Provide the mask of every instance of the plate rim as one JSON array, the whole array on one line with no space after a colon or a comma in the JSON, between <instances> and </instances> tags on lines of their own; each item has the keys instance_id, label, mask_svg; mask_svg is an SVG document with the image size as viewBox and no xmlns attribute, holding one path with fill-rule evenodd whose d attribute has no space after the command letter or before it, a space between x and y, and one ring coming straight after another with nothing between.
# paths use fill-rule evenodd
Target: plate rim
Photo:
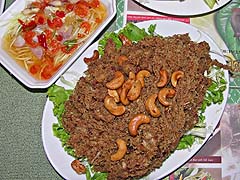
<instances>
[{"instance_id":1,"label":"plate rim","mask_svg":"<svg viewBox=\"0 0 240 180\"><path fill-rule=\"evenodd\" d=\"M229 75L228 70L226 74L225 72L225 77L227 81L227 88L224 92L226 93L226 95L223 102L221 104L222 108L221 113L218 118L217 122L214 128L210 134L204 139L204 141L197 150L193 151L195 152L193 153L185 159L183 163L179 164L178 165L173 167L170 171L166 173L162 176L154 177L154 179L162 178L167 176L173 172L180 167L187 163L195 154L201 150L201 149L206 143L213 134L217 126L220 121L221 117L227 102L227 96L229 92ZM137 25L146 23L150 25L158 22L158 23L163 21L168 22L172 22L181 24L185 24L186 26L190 26L196 30L199 30L195 26L181 22L180 22L173 20L150 20L148 21L147 21L136 23ZM45 105L42 118L42 141L46 155L47 153L46 144L45 140L43 136L45 135L44 128L44 112L47 111L47 103L51 103L51 100L50 102L48 97ZM215 47L216 45L219 50L221 49L219 47L215 42L209 35L204 32L200 30L199 31L204 33L214 44ZM61 175L61 173L57 171L55 167L57 165L53 163L49 157L47 157L50 163L58 173L61 176L65 178L65 177ZM89 47L96 46L96 44L99 42L96 42ZM58 142L60 140L55 137ZM60 83L60 80L58 80L57 83ZM71 156L67 154L66 152L66 156ZM149 174L151 175L153 171ZM87 53L87 50L84 52ZM80 55L83 56L84 54ZM56 118L55 116L54 118Z\"/></svg>"},{"instance_id":2,"label":"plate rim","mask_svg":"<svg viewBox=\"0 0 240 180\"><path fill-rule=\"evenodd\" d=\"M209 7L209 10L199 12L191 13L174 13L167 11L160 10L150 5L151 6L147 5L146 5L142 2L139 1L141 0L132 0L136 3L140 6L141 6L147 9L156 13L161 13L168 16L172 16L187 17L196 17L202 15L206 15L210 13L212 13L222 8L231 2L233 0L226 0L226 2L225 2L219 6L217 7L213 7L211 10ZM147 2L150 3L152 2ZM181 2L176 2L179 3ZM161 3L160 1L159 3ZM183 10L182 12L184 12Z\"/></svg>"}]
</instances>

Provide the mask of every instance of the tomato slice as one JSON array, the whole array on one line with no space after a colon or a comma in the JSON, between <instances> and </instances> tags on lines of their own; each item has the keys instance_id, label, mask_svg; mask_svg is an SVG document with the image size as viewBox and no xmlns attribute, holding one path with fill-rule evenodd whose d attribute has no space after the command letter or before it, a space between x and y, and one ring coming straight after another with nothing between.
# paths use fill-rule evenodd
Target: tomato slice
<instances>
[{"instance_id":1,"label":"tomato slice","mask_svg":"<svg viewBox=\"0 0 240 180\"><path fill-rule=\"evenodd\" d=\"M75 5L74 10L75 14L82 18L87 16L89 12L89 6L85 3L84 3L81 1L80 1Z\"/></svg>"},{"instance_id":2,"label":"tomato slice","mask_svg":"<svg viewBox=\"0 0 240 180\"><path fill-rule=\"evenodd\" d=\"M34 18L36 23L41 25L46 23L46 18L44 14L45 13L37 13Z\"/></svg>"},{"instance_id":3,"label":"tomato slice","mask_svg":"<svg viewBox=\"0 0 240 180\"><path fill-rule=\"evenodd\" d=\"M74 7L74 5L70 3L66 5L66 9L68 12L73 11Z\"/></svg>"},{"instance_id":4,"label":"tomato slice","mask_svg":"<svg viewBox=\"0 0 240 180\"><path fill-rule=\"evenodd\" d=\"M57 33L56 38L58 41L62 41L63 40L63 36L59 34L58 35Z\"/></svg>"},{"instance_id":5,"label":"tomato slice","mask_svg":"<svg viewBox=\"0 0 240 180\"><path fill-rule=\"evenodd\" d=\"M37 34L36 33L32 31L27 31L29 32L25 32L23 35L23 37L26 42L29 46L34 48L38 46L39 44L37 42L33 41L33 37Z\"/></svg>"},{"instance_id":6,"label":"tomato slice","mask_svg":"<svg viewBox=\"0 0 240 180\"><path fill-rule=\"evenodd\" d=\"M49 65L46 65L43 69L41 73L41 74L42 79L50 79L52 76L53 71L52 73L53 68Z\"/></svg>"},{"instance_id":7,"label":"tomato slice","mask_svg":"<svg viewBox=\"0 0 240 180\"><path fill-rule=\"evenodd\" d=\"M100 18L96 18L95 21L96 23L100 24L102 21L102 19Z\"/></svg>"},{"instance_id":8,"label":"tomato slice","mask_svg":"<svg viewBox=\"0 0 240 180\"><path fill-rule=\"evenodd\" d=\"M62 27L63 23L61 19L62 18L56 17L53 19L53 22L56 28L58 28Z\"/></svg>"},{"instance_id":9,"label":"tomato slice","mask_svg":"<svg viewBox=\"0 0 240 180\"><path fill-rule=\"evenodd\" d=\"M47 58L44 63L46 64L44 68L42 69L41 76L42 79L50 79L54 74L62 65L62 63L57 64L59 65L54 65L54 61L53 63L54 60L51 58Z\"/></svg>"},{"instance_id":10,"label":"tomato slice","mask_svg":"<svg viewBox=\"0 0 240 180\"><path fill-rule=\"evenodd\" d=\"M52 38L53 37L53 33L50 29L46 29L45 31L44 29L44 33L46 36L47 41L48 40Z\"/></svg>"},{"instance_id":11,"label":"tomato slice","mask_svg":"<svg viewBox=\"0 0 240 180\"><path fill-rule=\"evenodd\" d=\"M56 16L57 16L61 18L65 17L65 12L63 11L57 10L56 12Z\"/></svg>"},{"instance_id":12,"label":"tomato slice","mask_svg":"<svg viewBox=\"0 0 240 180\"><path fill-rule=\"evenodd\" d=\"M91 24L89 22L85 21L83 21L80 26L80 27L85 29L85 33L88 34L90 32L91 28Z\"/></svg>"},{"instance_id":13,"label":"tomato slice","mask_svg":"<svg viewBox=\"0 0 240 180\"><path fill-rule=\"evenodd\" d=\"M33 64L30 68L29 70L32 75L33 73L33 75L39 72L40 68L41 68L39 64Z\"/></svg>"},{"instance_id":14,"label":"tomato slice","mask_svg":"<svg viewBox=\"0 0 240 180\"><path fill-rule=\"evenodd\" d=\"M62 46L59 41L58 41L54 39L52 40L51 41L48 45L48 47L47 54L52 57L53 56L59 51L61 50L61 46Z\"/></svg>"},{"instance_id":15,"label":"tomato slice","mask_svg":"<svg viewBox=\"0 0 240 180\"><path fill-rule=\"evenodd\" d=\"M95 8L99 7L100 3L99 0L93 0L89 2L89 6L93 8Z\"/></svg>"},{"instance_id":16,"label":"tomato slice","mask_svg":"<svg viewBox=\"0 0 240 180\"><path fill-rule=\"evenodd\" d=\"M62 18L57 17L53 18L52 22L50 19L47 19L47 23L50 28L53 29L60 29L58 28L62 27L63 23L61 19Z\"/></svg>"}]
</instances>

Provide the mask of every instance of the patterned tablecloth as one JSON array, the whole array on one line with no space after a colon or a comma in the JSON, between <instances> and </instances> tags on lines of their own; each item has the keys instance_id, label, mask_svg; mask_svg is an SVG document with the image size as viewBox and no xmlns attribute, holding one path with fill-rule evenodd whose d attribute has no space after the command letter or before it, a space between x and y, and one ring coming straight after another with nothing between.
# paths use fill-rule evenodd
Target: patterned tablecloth
<instances>
[{"instance_id":1,"label":"patterned tablecloth","mask_svg":"<svg viewBox=\"0 0 240 180\"><path fill-rule=\"evenodd\" d=\"M1 143L0 150L0 169L1 179L11 180L14 179L62 179L53 168L48 161L43 149L41 137L41 121L43 109L46 101L46 90L38 91L27 89L23 86L1 66L0 71L0 124L0 139ZM231 86L228 99L228 103L223 118L222 122L229 125L231 132L231 143L227 145L232 149L223 149L231 154L236 163L234 165L239 169L240 160L237 158L240 157L239 152L235 159L236 149L240 150L240 145L239 140L234 139L235 135L240 134L240 88L240 78L230 78L230 86ZM108 31L116 30L122 27L126 21L124 12L126 3L130 1L117 0L117 16L115 22L109 27ZM224 172L227 178L229 172L240 175L240 172L234 172L230 169ZM6 8L10 5L13 0L6 0ZM233 168L233 165L227 161L229 168ZM218 144L224 139L217 139ZM229 137L225 136L227 140L229 142ZM198 19L192 19L193 21ZM223 157L222 161L225 161Z\"/></svg>"}]
</instances>

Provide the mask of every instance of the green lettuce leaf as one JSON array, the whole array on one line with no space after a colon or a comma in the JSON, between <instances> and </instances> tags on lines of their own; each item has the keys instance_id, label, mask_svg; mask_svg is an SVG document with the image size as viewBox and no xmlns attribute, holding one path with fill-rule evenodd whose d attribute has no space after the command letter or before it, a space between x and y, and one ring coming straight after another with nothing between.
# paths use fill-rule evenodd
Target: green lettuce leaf
<instances>
[{"instance_id":1,"label":"green lettuce leaf","mask_svg":"<svg viewBox=\"0 0 240 180\"><path fill-rule=\"evenodd\" d=\"M117 32L108 32L103 35L103 39L102 37L99 41L98 50L100 55L102 55L104 54L104 50L108 40L109 39L111 38L114 42L116 46L117 50L118 49L122 46L122 43L118 36L118 35L122 33L123 34L130 40L133 42L136 42L142 40L144 37L149 36L153 36L155 32L156 26L157 25L150 25L147 30L143 28L142 29L138 27L134 24L130 22L128 23L127 23L125 27Z\"/></svg>"},{"instance_id":2,"label":"green lettuce leaf","mask_svg":"<svg viewBox=\"0 0 240 180\"><path fill-rule=\"evenodd\" d=\"M64 104L69 98L72 93L72 90L67 90L64 88L55 84L48 89L47 94L49 98L50 101L52 101L54 106L53 111L55 117L57 117L58 121L57 123L54 123L52 127L54 136L56 136L61 142L64 149L69 155L74 156L74 151L71 147L67 145L67 142L70 136L67 131L63 128L62 123L62 116L64 112Z\"/></svg>"}]
</instances>

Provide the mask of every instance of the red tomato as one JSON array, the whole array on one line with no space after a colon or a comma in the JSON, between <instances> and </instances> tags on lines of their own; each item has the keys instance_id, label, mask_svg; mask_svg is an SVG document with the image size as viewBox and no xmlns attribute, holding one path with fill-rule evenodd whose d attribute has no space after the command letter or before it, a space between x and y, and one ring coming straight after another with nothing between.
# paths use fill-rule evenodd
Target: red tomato
<instances>
[{"instance_id":1,"label":"red tomato","mask_svg":"<svg viewBox=\"0 0 240 180\"><path fill-rule=\"evenodd\" d=\"M74 10L74 11L76 14L77 15L82 18L87 16L89 11L89 6L86 5L86 3L82 3L82 1L80 1L75 5Z\"/></svg>"},{"instance_id":2,"label":"red tomato","mask_svg":"<svg viewBox=\"0 0 240 180\"><path fill-rule=\"evenodd\" d=\"M54 66L53 59L51 58L47 58L44 63L45 63L45 67L42 69L41 76L42 79L50 79L54 74L62 65L62 63L58 64L59 65Z\"/></svg>"},{"instance_id":3,"label":"red tomato","mask_svg":"<svg viewBox=\"0 0 240 180\"><path fill-rule=\"evenodd\" d=\"M41 74L42 79L47 79L51 78L51 77L53 73L54 69L53 59L48 57L47 56L43 63L44 64L44 68L42 69Z\"/></svg>"},{"instance_id":4,"label":"red tomato","mask_svg":"<svg viewBox=\"0 0 240 180\"><path fill-rule=\"evenodd\" d=\"M102 19L98 18L96 18L95 22L99 24L102 22Z\"/></svg>"},{"instance_id":5,"label":"red tomato","mask_svg":"<svg viewBox=\"0 0 240 180\"><path fill-rule=\"evenodd\" d=\"M56 34L56 38L58 41L62 41L63 40L63 36L59 34L57 36Z\"/></svg>"},{"instance_id":6,"label":"red tomato","mask_svg":"<svg viewBox=\"0 0 240 180\"><path fill-rule=\"evenodd\" d=\"M99 0L92 0L89 4L90 7L95 8L99 7L100 3Z\"/></svg>"},{"instance_id":7,"label":"red tomato","mask_svg":"<svg viewBox=\"0 0 240 180\"><path fill-rule=\"evenodd\" d=\"M38 24L42 24L41 25L46 23L46 19L44 13L37 13L34 18L36 23Z\"/></svg>"},{"instance_id":8,"label":"red tomato","mask_svg":"<svg viewBox=\"0 0 240 180\"><path fill-rule=\"evenodd\" d=\"M45 36L46 34L46 39L48 40L52 38L53 36L53 32L51 30L47 29L45 31L44 29Z\"/></svg>"},{"instance_id":9,"label":"red tomato","mask_svg":"<svg viewBox=\"0 0 240 180\"><path fill-rule=\"evenodd\" d=\"M63 23L61 19L62 18L55 17L53 20L53 22L56 28L58 28L62 27Z\"/></svg>"},{"instance_id":10,"label":"red tomato","mask_svg":"<svg viewBox=\"0 0 240 180\"><path fill-rule=\"evenodd\" d=\"M48 25L51 29L55 29L54 23L49 19L47 19L47 23Z\"/></svg>"},{"instance_id":11,"label":"red tomato","mask_svg":"<svg viewBox=\"0 0 240 180\"><path fill-rule=\"evenodd\" d=\"M48 26L52 29L60 29L58 28L62 27L63 23L61 19L62 18L56 17L54 18L53 18L52 22L49 18L47 21Z\"/></svg>"},{"instance_id":12,"label":"red tomato","mask_svg":"<svg viewBox=\"0 0 240 180\"><path fill-rule=\"evenodd\" d=\"M72 4L67 4L66 6L66 10L69 12L73 10L74 9L74 5Z\"/></svg>"},{"instance_id":13,"label":"red tomato","mask_svg":"<svg viewBox=\"0 0 240 180\"><path fill-rule=\"evenodd\" d=\"M25 32L23 35L23 37L27 44L31 47L33 47L33 48L38 46L38 43L34 41L33 42L33 38L36 34L36 33L32 31L27 31L29 32Z\"/></svg>"},{"instance_id":14,"label":"red tomato","mask_svg":"<svg viewBox=\"0 0 240 180\"><path fill-rule=\"evenodd\" d=\"M58 43L58 41L54 39L52 40L51 41L48 45L48 48L47 53L49 56L53 56L61 49L61 45L59 41Z\"/></svg>"},{"instance_id":15,"label":"red tomato","mask_svg":"<svg viewBox=\"0 0 240 180\"><path fill-rule=\"evenodd\" d=\"M65 17L65 15L64 11L61 11L57 10L56 12L56 16L60 17L61 18Z\"/></svg>"},{"instance_id":16,"label":"red tomato","mask_svg":"<svg viewBox=\"0 0 240 180\"><path fill-rule=\"evenodd\" d=\"M33 73L33 75L37 73L37 71L38 73L40 69L40 65L36 64L35 64L31 66L29 70L32 75Z\"/></svg>"},{"instance_id":17,"label":"red tomato","mask_svg":"<svg viewBox=\"0 0 240 180\"><path fill-rule=\"evenodd\" d=\"M91 24L89 22L85 21L83 21L80 26L80 27L85 29L85 33L89 34L88 33L90 32L91 28Z\"/></svg>"},{"instance_id":18,"label":"red tomato","mask_svg":"<svg viewBox=\"0 0 240 180\"><path fill-rule=\"evenodd\" d=\"M50 79L52 77L53 71L53 67L49 66L51 65L46 65L43 69L41 73L42 80L43 79Z\"/></svg>"}]
</instances>

